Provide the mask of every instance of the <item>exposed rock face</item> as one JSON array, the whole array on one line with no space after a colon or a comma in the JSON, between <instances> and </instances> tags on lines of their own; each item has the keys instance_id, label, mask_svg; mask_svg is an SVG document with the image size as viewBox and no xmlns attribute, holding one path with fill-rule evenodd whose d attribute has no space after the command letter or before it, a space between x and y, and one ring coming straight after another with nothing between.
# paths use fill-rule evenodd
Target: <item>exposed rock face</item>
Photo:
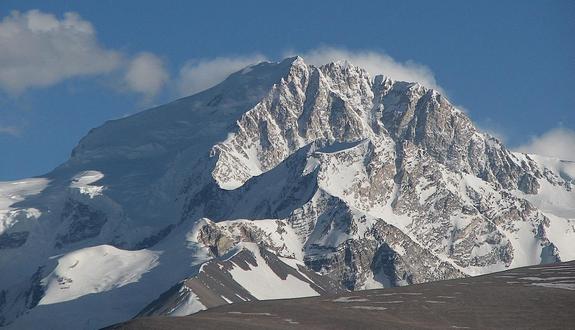
<instances>
[{"instance_id":1,"label":"exposed rock face","mask_svg":"<svg viewBox=\"0 0 575 330\"><path fill-rule=\"evenodd\" d=\"M5 233L1 235L0 236L0 249L4 249L17 248L21 246L26 242L27 238L28 238L29 232L23 231L25 232L19 232Z\"/></svg>"},{"instance_id":2,"label":"exposed rock face","mask_svg":"<svg viewBox=\"0 0 575 330\"><path fill-rule=\"evenodd\" d=\"M42 279L45 274L44 271L44 267L39 267L35 272L16 287L7 287L1 290L0 291L0 316L0 321L5 322L0 324L4 325L12 321L10 317L17 317L23 315L29 310L37 306L45 293L45 287L43 286Z\"/></svg>"},{"instance_id":3,"label":"exposed rock face","mask_svg":"<svg viewBox=\"0 0 575 330\"><path fill-rule=\"evenodd\" d=\"M511 191L518 190L528 194L536 194L543 176L535 162L527 157L521 158L507 150L499 141L478 131L464 113L456 109L441 95L416 83L396 82L379 76L372 80L364 70L345 63L334 63L317 68L305 65L301 59L295 59L287 75L258 103L238 119L236 131L212 149L216 160L210 192L191 193L186 207L189 211L203 207L203 212L189 212L218 220L271 218L288 219L304 244L304 257L309 267L338 279L348 289L362 288L375 278L375 268L388 269L381 274L393 274L383 282L389 285L419 282L461 276L471 269L508 267L514 263L515 249L512 236L525 229L540 248L559 258L545 234L537 235L538 228L548 226L549 220L526 200L516 197ZM416 255L430 254L428 259L420 258L414 263L425 263L426 267L410 265L419 271L388 271L402 260L384 235L373 236L377 225L394 227L412 245L406 248ZM243 203L223 196L248 195ZM260 193L273 184L272 196ZM224 211L219 205L238 205ZM216 208L220 214L211 213Z\"/></svg>"},{"instance_id":4,"label":"exposed rock face","mask_svg":"<svg viewBox=\"0 0 575 330\"><path fill-rule=\"evenodd\" d=\"M67 229L65 233L60 233L56 238L56 247L60 248L64 245L82 241L99 235L103 226L107 221L106 214L98 210L93 210L88 205L71 200L69 200L65 205L62 214L62 221L69 222L69 226L64 227Z\"/></svg>"},{"instance_id":5,"label":"exposed rock face","mask_svg":"<svg viewBox=\"0 0 575 330\"><path fill-rule=\"evenodd\" d=\"M512 267L575 259L575 172L573 163L511 152L496 139L477 130L466 114L454 108L444 96L417 83L399 82L382 76L372 77L364 70L344 62L315 67L306 64L300 57L276 63L260 63L233 74L221 84L198 94L104 125L91 131L76 147L70 160L44 178L16 182L24 188L0 182L0 190L21 197L0 213L0 267L14 273L0 273L0 321L22 327L44 319L45 314L59 309L57 301L71 308L78 306L79 319L94 319L92 324L103 326L135 315L180 314L241 299L268 299L229 270L248 267L255 283L267 281L259 266L266 265L270 280L291 281L301 290L297 295L397 286L486 273ZM139 257L147 263L138 274L114 274L106 285L81 287L91 279L81 272L84 262L66 271L72 281L67 291L55 290L48 281L41 282L45 304L19 319L26 306L13 313L9 306L17 294L31 288L29 279L42 266L42 276L54 276L55 262L93 252L104 244L113 255L102 256L101 265L125 265L125 258ZM86 305L110 300L108 294L117 298L119 306L111 314L88 315ZM252 248L230 257L230 253L247 244ZM265 260L253 265L250 255ZM69 324L83 327L78 319ZM289 291L280 297L294 297Z\"/></svg>"}]
</instances>

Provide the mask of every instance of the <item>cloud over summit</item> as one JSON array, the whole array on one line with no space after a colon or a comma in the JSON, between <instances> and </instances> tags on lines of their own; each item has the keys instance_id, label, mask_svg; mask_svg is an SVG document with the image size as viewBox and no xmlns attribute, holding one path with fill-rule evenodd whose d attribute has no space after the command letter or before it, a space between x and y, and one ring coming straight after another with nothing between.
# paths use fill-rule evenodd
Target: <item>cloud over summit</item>
<instances>
[{"instance_id":1,"label":"cloud over summit","mask_svg":"<svg viewBox=\"0 0 575 330\"><path fill-rule=\"evenodd\" d=\"M180 70L177 82L177 91L180 96L185 96L193 94L214 86L223 80L232 73L238 71L246 66L266 60L266 57L260 54L254 54L252 55L215 57L210 59L191 59L186 62Z\"/></svg>"},{"instance_id":2,"label":"cloud over summit","mask_svg":"<svg viewBox=\"0 0 575 330\"><path fill-rule=\"evenodd\" d=\"M319 47L303 52L292 51L284 53L282 57L288 57L299 55L303 57L306 63L318 66L336 61L345 60L368 71L373 76L382 74L397 80L402 80L412 82L418 82L427 87L432 88L444 93L443 89L438 84L431 69L424 65L411 61L401 62L382 52L366 50L355 51L333 47ZM186 62L181 68L176 83L179 96L190 95L215 85L223 80L232 73L240 70L246 66L264 61L269 61L269 57L259 54L251 55L227 56L199 59L192 59Z\"/></svg>"},{"instance_id":3,"label":"cloud over summit","mask_svg":"<svg viewBox=\"0 0 575 330\"><path fill-rule=\"evenodd\" d=\"M162 60L157 56L151 53L144 52L136 56L129 64L124 78L128 88L133 91L143 94L148 98L152 98L162 89L164 85L169 79L169 75Z\"/></svg>"},{"instance_id":4,"label":"cloud over summit","mask_svg":"<svg viewBox=\"0 0 575 330\"><path fill-rule=\"evenodd\" d=\"M345 60L368 71L372 77L381 74L391 78L395 80L413 82L417 82L429 88L435 89L445 94L444 90L439 86L431 69L424 65L412 61L400 62L383 52L368 50L349 50L344 48L328 47L319 47L300 54L307 64L320 65L336 61Z\"/></svg>"},{"instance_id":5,"label":"cloud over summit","mask_svg":"<svg viewBox=\"0 0 575 330\"><path fill-rule=\"evenodd\" d=\"M541 155L559 158L559 159L566 160L575 161L575 131L565 128L560 127L551 130L539 136L535 136L527 143L516 148L516 150L521 152Z\"/></svg>"},{"instance_id":6,"label":"cloud over summit","mask_svg":"<svg viewBox=\"0 0 575 330\"><path fill-rule=\"evenodd\" d=\"M118 50L105 47L98 40L96 30L90 22L73 12L67 12L60 17L37 10L22 12L14 11L0 20L0 89L12 95L20 94L31 88L49 87L70 78L108 74L119 76L125 90L141 94L147 99L153 98L169 83L170 75L162 59L151 52L142 52L134 56L129 56ZM303 56L307 64L320 65L339 60L346 60L367 70L372 76L383 74L397 80L416 81L435 89L442 90L436 81L432 71L426 66L409 61L405 62L397 61L385 53L368 50L358 51L332 47L320 47L302 52L292 52ZM175 87L178 96L189 95L213 86L225 79L228 75L249 65L263 61L270 58L260 53L235 56L221 56L210 58L193 57L181 65L176 79L169 84ZM285 53L284 58L292 54Z\"/></svg>"}]
</instances>

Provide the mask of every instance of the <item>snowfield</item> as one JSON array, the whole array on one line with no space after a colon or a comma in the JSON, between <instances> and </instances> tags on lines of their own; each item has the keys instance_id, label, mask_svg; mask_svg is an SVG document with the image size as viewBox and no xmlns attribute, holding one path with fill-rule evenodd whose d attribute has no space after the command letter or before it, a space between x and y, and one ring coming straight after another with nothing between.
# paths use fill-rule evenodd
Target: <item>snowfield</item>
<instances>
[{"instance_id":1,"label":"snowfield","mask_svg":"<svg viewBox=\"0 0 575 330\"><path fill-rule=\"evenodd\" d=\"M261 255L256 244L248 244L244 243L243 246L253 253L257 266L247 266L250 268L245 270L237 265L229 271L235 281L245 288L255 297L260 300L279 299L286 297L298 297L315 296L319 293L312 289L308 283L303 282L288 274L286 279L281 279L268 267L266 267L267 264ZM303 266L305 264L296 262L298 264Z\"/></svg>"},{"instance_id":2,"label":"snowfield","mask_svg":"<svg viewBox=\"0 0 575 330\"><path fill-rule=\"evenodd\" d=\"M47 305L72 300L90 294L108 291L131 283L138 282L143 274L154 268L158 263L158 254L148 250L130 251L125 251L106 245L93 247L77 250L57 258L58 265L51 274L42 280L45 290L44 297L40 300L39 305Z\"/></svg>"}]
</instances>

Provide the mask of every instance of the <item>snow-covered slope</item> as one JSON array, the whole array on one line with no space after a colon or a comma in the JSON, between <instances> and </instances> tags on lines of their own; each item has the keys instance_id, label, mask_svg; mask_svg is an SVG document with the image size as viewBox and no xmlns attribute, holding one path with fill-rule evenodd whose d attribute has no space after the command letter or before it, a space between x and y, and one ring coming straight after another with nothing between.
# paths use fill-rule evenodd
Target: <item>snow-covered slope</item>
<instances>
[{"instance_id":1,"label":"snow-covered slope","mask_svg":"<svg viewBox=\"0 0 575 330\"><path fill-rule=\"evenodd\" d=\"M477 130L468 117L437 92L415 83L395 81L382 76L370 77L366 71L347 63L332 63L314 68L297 56L278 63L261 63L235 73L220 84L201 93L94 128L74 149L71 159L43 177L0 183L0 300L0 324L15 328L96 328L126 320L138 314L183 314L236 299L268 299L402 285L486 273L512 267L575 259L575 174L571 162L510 152L498 140ZM217 290L201 281L206 274L227 279Z\"/></svg>"},{"instance_id":2,"label":"snow-covered slope","mask_svg":"<svg viewBox=\"0 0 575 330\"><path fill-rule=\"evenodd\" d=\"M213 307L231 303L258 300L280 299L287 297L304 297L340 293L345 291L329 278L321 276L307 270L304 263L292 258L279 257L275 254L256 244L243 242L239 244L224 256L205 263L200 267L197 274L179 283L167 291L141 311L138 316L164 315L177 316L182 316Z\"/></svg>"}]
</instances>

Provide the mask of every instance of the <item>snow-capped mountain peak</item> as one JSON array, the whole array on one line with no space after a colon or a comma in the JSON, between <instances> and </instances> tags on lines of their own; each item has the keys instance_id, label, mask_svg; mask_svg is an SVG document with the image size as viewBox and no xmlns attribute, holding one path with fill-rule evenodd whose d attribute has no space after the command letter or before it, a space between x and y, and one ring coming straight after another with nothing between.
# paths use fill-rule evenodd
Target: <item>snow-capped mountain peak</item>
<instances>
[{"instance_id":1,"label":"snow-capped mountain peak","mask_svg":"<svg viewBox=\"0 0 575 330\"><path fill-rule=\"evenodd\" d=\"M343 61L318 66L307 65L300 56L273 63L265 62L244 68L208 90L126 118L110 121L90 131L78 144L69 160L45 176L0 184L0 268L0 298L0 324L23 329L42 322L48 328L97 328L139 315L180 314L239 299L265 299L394 286L486 273L525 265L575 259L575 207L574 176L569 166L559 160L511 152L499 141L479 131L465 113L455 108L441 93L417 83L403 82L382 76L371 77L365 70ZM207 275L226 279L217 290L201 281ZM255 292L257 284L272 287L286 284L287 291ZM74 312L68 317L52 318L63 309ZM94 314L94 307L104 305L111 307Z\"/></svg>"}]
</instances>

